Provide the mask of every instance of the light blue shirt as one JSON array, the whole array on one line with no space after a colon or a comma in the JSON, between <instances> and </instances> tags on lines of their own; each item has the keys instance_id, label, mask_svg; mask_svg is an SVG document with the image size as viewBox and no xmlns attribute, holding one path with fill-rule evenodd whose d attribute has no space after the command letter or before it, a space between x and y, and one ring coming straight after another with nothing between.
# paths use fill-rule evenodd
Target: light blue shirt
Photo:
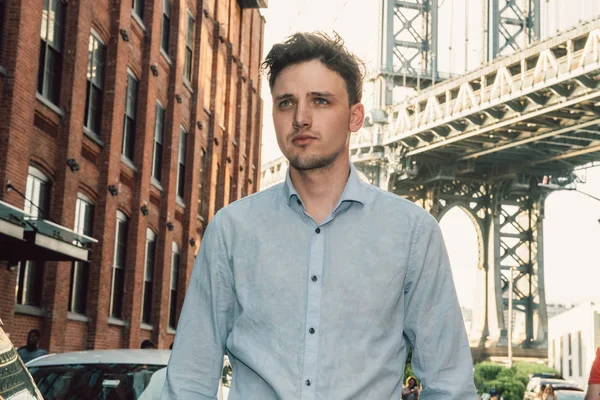
<instances>
[{"instance_id":1,"label":"light blue shirt","mask_svg":"<svg viewBox=\"0 0 600 400\"><path fill-rule=\"evenodd\" d=\"M401 396L404 366L409 346L413 346L412 367L423 386L420 400L469 400L477 398L473 380L471 354L441 232L436 220L420 207L404 199L360 181L355 169L351 167L348 181L339 203L320 225L307 213L288 175L286 182L238 201L219 211L208 225L195 263L178 326L173 352L169 362L163 399L193 400L216 399L224 353L226 350L234 371L228 400L325 400L348 399L371 400L398 400Z\"/></svg>"}]
</instances>

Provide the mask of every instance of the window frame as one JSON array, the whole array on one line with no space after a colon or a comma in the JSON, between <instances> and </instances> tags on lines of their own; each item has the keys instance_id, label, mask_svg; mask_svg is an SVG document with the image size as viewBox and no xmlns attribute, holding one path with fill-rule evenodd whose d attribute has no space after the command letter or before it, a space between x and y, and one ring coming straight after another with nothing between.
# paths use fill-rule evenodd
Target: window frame
<instances>
[{"instance_id":1,"label":"window frame","mask_svg":"<svg viewBox=\"0 0 600 400\"><path fill-rule=\"evenodd\" d=\"M195 45L195 20L190 10L188 8L187 13L187 22L186 41L185 45L184 66L183 70L184 78L187 82L191 82L192 79L193 61Z\"/></svg>"},{"instance_id":2,"label":"window frame","mask_svg":"<svg viewBox=\"0 0 600 400\"><path fill-rule=\"evenodd\" d=\"M69 289L68 312L71 312L82 315L87 315L88 311L88 299L87 295L88 291L89 274L90 266L89 262L73 261L72 266ZM76 202L76 210L74 228L73 230L79 234L91 236L93 229L93 225L94 205L90 198L79 192ZM86 218L86 215L82 216L84 210L90 218ZM75 244L81 246L80 242Z\"/></svg>"},{"instance_id":3,"label":"window frame","mask_svg":"<svg viewBox=\"0 0 600 400\"><path fill-rule=\"evenodd\" d=\"M117 209L113 261L111 271L111 283L109 307L109 317L118 319L122 319L123 315L123 298L120 299L120 308L119 312L115 312L115 294L116 276L117 272L122 273L122 279L121 283L122 287L118 288L122 297L123 296L125 287L125 274L127 261L126 258L129 229L129 218L121 211ZM123 257L123 265L119 265L118 255L119 237L124 225L125 232L124 236L125 240L123 247L124 256Z\"/></svg>"},{"instance_id":4,"label":"window frame","mask_svg":"<svg viewBox=\"0 0 600 400\"><path fill-rule=\"evenodd\" d=\"M187 143L188 133L183 125L180 125L180 132L178 154L176 194L179 199L183 200L185 193L185 185L186 163Z\"/></svg>"},{"instance_id":5,"label":"window frame","mask_svg":"<svg viewBox=\"0 0 600 400\"><path fill-rule=\"evenodd\" d=\"M172 9L172 5L171 0L162 0L162 10L161 33L161 41L160 45L162 50L168 55L170 56L169 48L170 46L170 33L171 27Z\"/></svg>"},{"instance_id":6,"label":"window frame","mask_svg":"<svg viewBox=\"0 0 600 400\"><path fill-rule=\"evenodd\" d=\"M152 170L151 175L156 181L160 183L162 179L162 158L164 149L163 145L166 115L166 109L158 99L155 110L155 121L153 143L153 149ZM162 120L160 123L160 130L159 127L159 115L162 114Z\"/></svg>"},{"instance_id":7,"label":"window frame","mask_svg":"<svg viewBox=\"0 0 600 400\"><path fill-rule=\"evenodd\" d=\"M139 81L133 72L128 68L127 73L126 94L124 114L122 145L121 154L133 163L135 146L137 111L139 91ZM131 83L135 83L135 88L133 89ZM131 100L135 103L133 105L129 104Z\"/></svg>"},{"instance_id":8,"label":"window frame","mask_svg":"<svg viewBox=\"0 0 600 400\"><path fill-rule=\"evenodd\" d=\"M102 126L104 87L106 75L106 66L107 46L98 33L92 28L90 32L90 42L88 48L88 64L86 90L86 96L84 116L84 127L97 136L100 137ZM96 53L95 49L89 50L93 43L98 43L98 48L102 48L103 53L101 63L102 68L100 75L99 82L101 86L96 85L93 78L91 77L93 68L98 67L95 63L96 57ZM96 98L99 104L95 109L99 109L95 116L97 119L95 125L91 121L95 114L91 112L92 104L92 92L97 94ZM97 89L95 92L91 89Z\"/></svg>"},{"instance_id":9,"label":"window frame","mask_svg":"<svg viewBox=\"0 0 600 400\"><path fill-rule=\"evenodd\" d=\"M180 250L176 243L172 241L171 264L170 284L169 295L169 302L168 323L168 327L172 329L176 329L178 290L179 273L181 264L181 255Z\"/></svg>"},{"instance_id":10,"label":"window frame","mask_svg":"<svg viewBox=\"0 0 600 400\"><path fill-rule=\"evenodd\" d=\"M43 7L40 37L40 51L38 59L38 74L36 91L45 99L59 108L60 102L60 95L62 72L62 53L64 49L66 12L66 3L62 0L46 0ZM50 19L51 10L53 15L58 14L58 18L54 17L52 25ZM48 39L49 36L56 36L57 40L53 40L51 44ZM49 7L46 9L46 1Z\"/></svg>"},{"instance_id":11,"label":"window frame","mask_svg":"<svg viewBox=\"0 0 600 400\"><path fill-rule=\"evenodd\" d=\"M146 238L144 264L144 278L142 288L142 300L141 323L150 325L152 324L153 308L153 288L156 258L157 234L151 229L147 227ZM152 246L152 258L149 260L150 246ZM148 271L150 267L152 271Z\"/></svg>"},{"instance_id":12,"label":"window frame","mask_svg":"<svg viewBox=\"0 0 600 400\"><path fill-rule=\"evenodd\" d=\"M144 17L144 9L145 3L144 5L144 0L133 0L132 3L132 11L143 23Z\"/></svg>"}]
</instances>

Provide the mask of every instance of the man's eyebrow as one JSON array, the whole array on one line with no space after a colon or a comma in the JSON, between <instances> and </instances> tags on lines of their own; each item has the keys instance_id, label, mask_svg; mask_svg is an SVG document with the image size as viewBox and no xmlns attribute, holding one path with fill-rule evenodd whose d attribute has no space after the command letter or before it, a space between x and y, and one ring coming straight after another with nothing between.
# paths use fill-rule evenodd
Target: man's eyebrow
<instances>
[{"instance_id":1,"label":"man's eyebrow","mask_svg":"<svg viewBox=\"0 0 600 400\"><path fill-rule=\"evenodd\" d=\"M336 96L332 93L326 91L322 92L314 91L315 92L310 92L310 95L320 97L334 97Z\"/></svg>"},{"instance_id":2,"label":"man's eyebrow","mask_svg":"<svg viewBox=\"0 0 600 400\"><path fill-rule=\"evenodd\" d=\"M275 97L275 101L279 101L292 98L295 97L291 94L289 93L285 93L280 95L279 95Z\"/></svg>"}]
</instances>

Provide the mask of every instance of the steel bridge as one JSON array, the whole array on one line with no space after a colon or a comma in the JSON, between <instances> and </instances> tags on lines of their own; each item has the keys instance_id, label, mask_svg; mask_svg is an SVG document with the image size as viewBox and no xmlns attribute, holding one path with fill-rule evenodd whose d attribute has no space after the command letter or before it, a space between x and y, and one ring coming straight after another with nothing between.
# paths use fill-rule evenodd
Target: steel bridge
<instances>
[{"instance_id":1,"label":"steel bridge","mask_svg":"<svg viewBox=\"0 0 600 400\"><path fill-rule=\"evenodd\" d=\"M439 219L453 207L460 207L472 220L478 235L477 299L470 336L478 357L501 354L508 344L508 307L511 285L513 309L525 320L525 339L513 345L523 357L546 357L548 324L544 286L543 239L544 202L552 187L566 186L576 181L576 171L600 159L600 19L592 20L544 41L535 40L539 35L539 0L503 1L504 9L497 0L490 0L485 11L489 21L489 36L485 51L491 61L460 77L440 81L435 62L435 26L437 1L398 1L382 0L380 68L371 79L377 84L378 106L369 122L351 138L351 159L365 180L384 189L417 202ZM263 188L284 180L287 164L283 158L263 166ZM402 103L392 104L390 92L394 85L418 85L425 88ZM419 16L422 30L411 25L408 12ZM398 39L402 30L409 30L414 43ZM517 42L528 42L524 49L513 51ZM420 60L420 67L413 67L414 60ZM526 34L526 41L515 39ZM502 55L512 48L513 54ZM511 272L514 285L509 284Z\"/></svg>"}]
</instances>

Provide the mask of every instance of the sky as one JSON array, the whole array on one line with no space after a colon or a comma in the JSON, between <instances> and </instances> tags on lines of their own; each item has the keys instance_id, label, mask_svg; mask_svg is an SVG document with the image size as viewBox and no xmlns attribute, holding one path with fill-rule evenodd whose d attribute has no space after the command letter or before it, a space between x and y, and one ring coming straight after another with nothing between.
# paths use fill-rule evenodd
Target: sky
<instances>
[{"instance_id":1,"label":"sky","mask_svg":"<svg viewBox=\"0 0 600 400\"><path fill-rule=\"evenodd\" d=\"M600 292L597 288L600 277L600 258L597 253L600 246L600 202L575 191L559 191L551 194L546 201L544 229L545 286L547 303L576 304L587 301L600 302ZM328 33L337 32L345 41L348 48L364 60L368 69L375 69L378 42L378 0L269 0L269 7L261 11L266 18L264 50L266 54L273 44L282 41L293 32L321 30ZM439 21L438 64L440 72L460 73L477 68L482 60L483 2L474 0L439 0L440 8ZM448 212L440 222L449 253L459 300L462 306L472 309L475 287L475 270L477 266L477 245L475 231L470 220L462 210L455 208ZM581 22L600 15L600 3L596 0L579 0L573 3L565 0L541 0L542 39ZM262 157L264 163L282 156L277 147L271 116L272 103L268 85L265 80L262 95L264 102ZM600 167L585 171L585 183L577 184L577 189L600 198ZM371 88L367 84L363 101L368 108L372 101Z\"/></svg>"}]
</instances>

